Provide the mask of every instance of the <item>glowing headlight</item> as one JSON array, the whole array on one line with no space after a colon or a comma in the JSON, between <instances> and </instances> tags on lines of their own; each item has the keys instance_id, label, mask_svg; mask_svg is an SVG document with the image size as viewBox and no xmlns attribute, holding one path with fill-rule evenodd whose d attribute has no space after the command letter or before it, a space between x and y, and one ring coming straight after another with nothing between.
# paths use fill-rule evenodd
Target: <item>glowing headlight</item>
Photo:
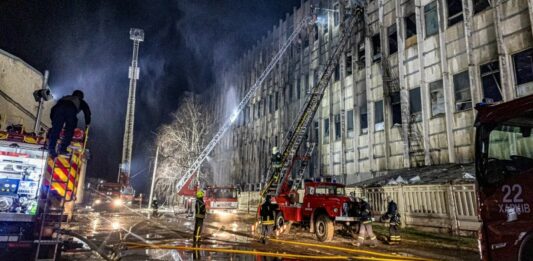
<instances>
[{"instance_id":1,"label":"glowing headlight","mask_svg":"<svg viewBox=\"0 0 533 261\"><path fill-rule=\"evenodd\" d=\"M122 199L116 198L118 199L114 199L113 202L113 206L118 207L123 205L123 203Z\"/></svg>"},{"instance_id":2,"label":"glowing headlight","mask_svg":"<svg viewBox=\"0 0 533 261\"><path fill-rule=\"evenodd\" d=\"M120 223L118 222L113 222L112 224L112 228L115 230L119 229L120 227Z\"/></svg>"},{"instance_id":3,"label":"glowing headlight","mask_svg":"<svg viewBox=\"0 0 533 261\"><path fill-rule=\"evenodd\" d=\"M97 205L101 204L101 200L100 199L96 199L94 202L95 205Z\"/></svg>"}]
</instances>

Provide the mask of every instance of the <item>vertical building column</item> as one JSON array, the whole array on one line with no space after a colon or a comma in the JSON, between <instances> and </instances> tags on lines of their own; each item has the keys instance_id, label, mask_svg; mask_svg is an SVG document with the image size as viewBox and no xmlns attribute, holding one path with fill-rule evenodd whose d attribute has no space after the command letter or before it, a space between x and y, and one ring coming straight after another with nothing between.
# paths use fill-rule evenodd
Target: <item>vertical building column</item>
<instances>
[{"instance_id":1,"label":"vertical building column","mask_svg":"<svg viewBox=\"0 0 533 261\"><path fill-rule=\"evenodd\" d=\"M355 173L360 174L360 164L358 164L359 158L359 138L361 131L360 124L354 124L360 120L359 97L361 92L360 88L357 84L359 80L359 69L360 71L358 52L359 41L356 40L361 38L357 37L353 37L353 44L350 48L352 49L352 60L355 56L357 60L354 65L351 78L352 82L352 87L353 97L352 95L353 103L354 131L354 135L352 139L353 151L354 155L353 157L354 161ZM358 25L358 26L362 23L359 23Z\"/></svg>"},{"instance_id":2,"label":"vertical building column","mask_svg":"<svg viewBox=\"0 0 533 261\"><path fill-rule=\"evenodd\" d=\"M438 36L439 40L439 45L441 64L443 86L443 90L445 102L445 112L446 130L448 151L449 163L455 163L456 161L455 144L453 132L453 113L454 111L452 107L453 101L454 101L452 93L453 93L450 87L450 78L448 66L446 44L446 21L444 18L444 5L443 0L437 0L437 7L439 30Z\"/></svg>"},{"instance_id":3,"label":"vertical building column","mask_svg":"<svg viewBox=\"0 0 533 261\"><path fill-rule=\"evenodd\" d=\"M398 50L397 54L398 60L398 80L400 92L401 100L402 126L403 151L403 164L406 169L410 166L409 142L408 138L409 120L409 108L404 106L408 106L409 99L408 98L408 92L405 88L405 77L404 79L405 71L404 65L405 35L405 29L403 17L403 11L401 7L401 0L395 0L396 20L397 31L398 41Z\"/></svg>"},{"instance_id":4,"label":"vertical building column","mask_svg":"<svg viewBox=\"0 0 533 261\"><path fill-rule=\"evenodd\" d=\"M481 102L482 96L479 82L478 80L480 77L477 70L478 64L474 56L473 49L472 29L473 11L473 5L472 0L463 0L463 7L464 27L466 48L468 64L469 78L472 102L472 108L474 108L477 102ZM471 112L475 114L475 109Z\"/></svg>"},{"instance_id":5,"label":"vertical building column","mask_svg":"<svg viewBox=\"0 0 533 261\"><path fill-rule=\"evenodd\" d=\"M497 47L498 51L500 71L501 81L501 85L502 97L504 101L508 101L514 99L516 95L513 86L511 74L510 61L510 57L508 53L506 45L503 38L502 25L502 1L500 0L489 0L490 4L493 8L494 25L496 36ZM532 0L528 0L528 6L531 1Z\"/></svg>"},{"instance_id":6,"label":"vertical building column","mask_svg":"<svg viewBox=\"0 0 533 261\"><path fill-rule=\"evenodd\" d=\"M423 27L422 16L423 12L420 0L415 0L415 5L416 27L418 28L417 39L417 46L419 66L420 81L419 83L421 95L422 115L422 127L423 137L424 155L424 159L425 165L431 165L430 148L429 130L430 112L431 108L430 103L431 100L425 75L424 48L424 40Z\"/></svg>"},{"instance_id":7,"label":"vertical building column","mask_svg":"<svg viewBox=\"0 0 533 261\"><path fill-rule=\"evenodd\" d=\"M346 139L347 134L346 121L345 95L345 91L346 63L346 49L351 47L347 46L339 61L340 85L340 100L341 134L341 151L340 149L341 157L341 174L343 179L343 183L346 184L347 175L346 170ZM346 14L345 10L344 5L340 5L340 16L343 22ZM345 28L342 22L339 29L342 33Z\"/></svg>"},{"instance_id":8,"label":"vertical building column","mask_svg":"<svg viewBox=\"0 0 533 261\"><path fill-rule=\"evenodd\" d=\"M365 71L367 108L368 136L368 147L369 169L370 173L378 169L374 165L374 131L375 127L374 106L374 102L375 102L371 86L371 81L372 73L371 68L372 64L371 43L371 39L369 35L365 32ZM365 21L365 28L362 30L367 30L368 25L368 21ZM364 9L365 13L368 11Z\"/></svg>"},{"instance_id":9,"label":"vertical building column","mask_svg":"<svg viewBox=\"0 0 533 261\"><path fill-rule=\"evenodd\" d=\"M384 90L387 88L385 79L383 78L384 72L384 68L381 64L381 72L383 101L384 109L383 107L384 125L384 133L385 141L384 139L383 149L385 153L385 170L390 168L389 158L390 160L390 137L391 123L392 123L390 110L391 106L391 102L390 95ZM387 34L387 30L384 24L384 0L378 0L378 20L380 40L381 52L381 63L388 63L388 48L386 38Z\"/></svg>"}]
</instances>

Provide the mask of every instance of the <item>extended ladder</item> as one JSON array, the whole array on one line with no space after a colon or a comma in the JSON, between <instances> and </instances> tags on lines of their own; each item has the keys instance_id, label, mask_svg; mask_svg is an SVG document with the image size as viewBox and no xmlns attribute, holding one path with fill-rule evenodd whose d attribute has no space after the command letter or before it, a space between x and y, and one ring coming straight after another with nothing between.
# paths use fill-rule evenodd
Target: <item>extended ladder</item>
<instances>
[{"instance_id":1,"label":"extended ladder","mask_svg":"<svg viewBox=\"0 0 533 261\"><path fill-rule=\"evenodd\" d=\"M181 178L177 182L175 186L176 190L174 191L180 191L190 177L193 176L207 157L219 142L225 133L231 126L237 118L240 113L259 89L264 81L283 56L292 43L298 36L301 31L312 21L311 17L305 17L295 28L295 29L284 44L276 54L259 77L254 84L246 94L237 107L208 144Z\"/></svg>"},{"instance_id":2,"label":"extended ladder","mask_svg":"<svg viewBox=\"0 0 533 261\"><path fill-rule=\"evenodd\" d=\"M297 153L307 133L308 128L311 123L323 97L325 90L329 84L330 79L338 63L340 58L346 47L363 12L361 6L352 8L352 14L348 19L343 21L344 29L338 44L328 61L326 66L318 83L312 90L311 94L307 98L304 107L300 112L297 120L290 129L288 133L288 137L282 147L282 167L279 171L270 166L268 173L272 173L269 177L266 185L260 193L263 197L267 195L275 196L279 195L291 171Z\"/></svg>"}]
</instances>

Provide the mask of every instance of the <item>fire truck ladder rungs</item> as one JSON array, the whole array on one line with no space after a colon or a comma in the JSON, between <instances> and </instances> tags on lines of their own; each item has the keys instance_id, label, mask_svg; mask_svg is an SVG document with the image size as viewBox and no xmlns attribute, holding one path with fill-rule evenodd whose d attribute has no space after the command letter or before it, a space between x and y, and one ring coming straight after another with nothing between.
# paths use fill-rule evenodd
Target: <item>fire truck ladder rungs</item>
<instances>
[{"instance_id":1,"label":"fire truck ladder rungs","mask_svg":"<svg viewBox=\"0 0 533 261\"><path fill-rule=\"evenodd\" d=\"M300 167L298 171L298 173L294 182L291 188L295 190L299 189L303 180L305 171L307 168L313 152L316 145L315 143L310 143L303 157L303 160L301 160Z\"/></svg>"},{"instance_id":2,"label":"fire truck ladder rungs","mask_svg":"<svg viewBox=\"0 0 533 261\"><path fill-rule=\"evenodd\" d=\"M334 51L328 60L327 64L317 85L312 90L306 101L304 108L300 111L297 123L293 125L289 131L289 135L282 147L283 151L282 158L282 167L279 172L274 169L271 164L267 173L271 173L265 186L260 193L262 197L268 195L275 196L279 195L282 186L291 170L296 155L307 133L308 128L313 119L316 112L324 95L324 92L327 87L340 58L346 47L353 33L360 15L362 14L362 8L358 6L352 9L352 14L349 19L342 22L343 25L348 25L347 27L341 26L344 30L338 43Z\"/></svg>"},{"instance_id":3,"label":"fire truck ladder rungs","mask_svg":"<svg viewBox=\"0 0 533 261\"><path fill-rule=\"evenodd\" d=\"M185 173L176 183L176 191L180 191L187 181L200 167L210 153L219 142L227 130L229 129L240 113L259 89L264 81L288 49L299 34L306 26L306 25L312 21L310 17L305 17L295 28L295 29L284 44L276 54L266 68L259 77L254 84L246 94L237 107L208 144Z\"/></svg>"}]
</instances>

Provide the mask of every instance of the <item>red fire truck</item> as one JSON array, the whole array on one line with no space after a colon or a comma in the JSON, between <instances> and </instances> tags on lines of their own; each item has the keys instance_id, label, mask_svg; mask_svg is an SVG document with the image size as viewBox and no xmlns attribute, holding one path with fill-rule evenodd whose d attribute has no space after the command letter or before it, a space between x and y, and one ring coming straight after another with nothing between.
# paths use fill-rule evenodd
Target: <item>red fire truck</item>
<instances>
[{"instance_id":1,"label":"red fire truck","mask_svg":"<svg viewBox=\"0 0 533 261\"><path fill-rule=\"evenodd\" d=\"M496 105L480 104L475 107L478 111L476 122L476 171L478 198L479 216L482 223L479 235L479 241L480 253L483 260L533 260L533 148L533 95Z\"/></svg>"},{"instance_id":2,"label":"red fire truck","mask_svg":"<svg viewBox=\"0 0 533 261\"><path fill-rule=\"evenodd\" d=\"M216 214L219 213L221 214L226 213L236 213L238 208L238 201L236 188L231 186L208 186L205 191L204 201L208 211Z\"/></svg>"}]
</instances>

